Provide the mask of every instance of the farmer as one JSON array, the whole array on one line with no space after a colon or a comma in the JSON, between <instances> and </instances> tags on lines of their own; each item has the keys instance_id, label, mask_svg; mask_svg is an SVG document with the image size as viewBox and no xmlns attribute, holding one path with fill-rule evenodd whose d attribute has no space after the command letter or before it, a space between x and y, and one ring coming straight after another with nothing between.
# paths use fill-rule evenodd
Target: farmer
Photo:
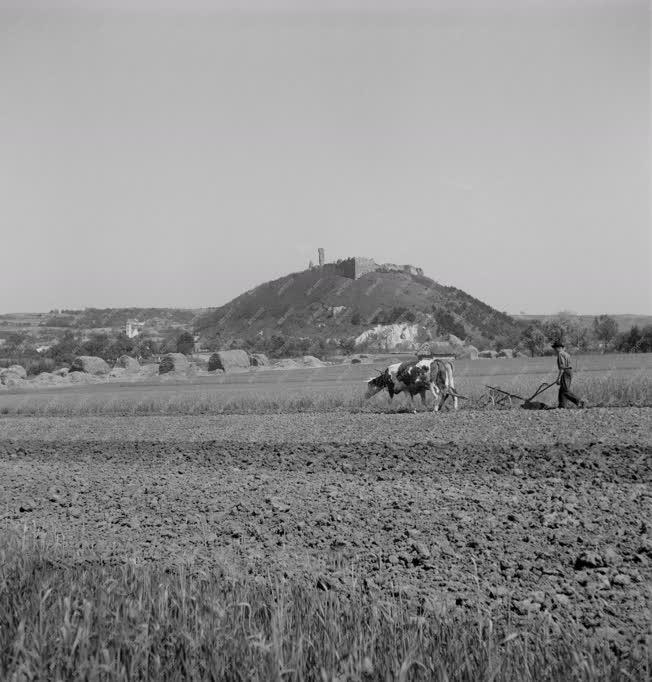
<instances>
[{"instance_id":1,"label":"farmer","mask_svg":"<svg viewBox=\"0 0 652 682\"><path fill-rule=\"evenodd\" d=\"M557 355L557 364L559 372L556 382L559 386L558 403L558 408L566 408L568 399L578 407L583 409L585 402L573 394L570 389L572 378L571 356L564 349L564 345L562 341L558 340L551 344Z\"/></svg>"}]
</instances>

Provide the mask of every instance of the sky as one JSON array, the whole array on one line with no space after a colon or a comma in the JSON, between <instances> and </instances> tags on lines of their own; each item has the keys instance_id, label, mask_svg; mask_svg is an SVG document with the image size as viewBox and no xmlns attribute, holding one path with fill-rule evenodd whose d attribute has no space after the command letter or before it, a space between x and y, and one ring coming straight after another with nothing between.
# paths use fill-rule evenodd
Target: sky
<instances>
[{"instance_id":1,"label":"sky","mask_svg":"<svg viewBox=\"0 0 652 682\"><path fill-rule=\"evenodd\" d=\"M414 264L439 283L455 286L508 313L652 314L650 8L646 0L440 0L230 1L189 0L0 0L0 312L45 311L55 308L150 306L200 307L221 305L256 285L306 268L322 246L328 261L355 255L386 262Z\"/></svg>"}]
</instances>

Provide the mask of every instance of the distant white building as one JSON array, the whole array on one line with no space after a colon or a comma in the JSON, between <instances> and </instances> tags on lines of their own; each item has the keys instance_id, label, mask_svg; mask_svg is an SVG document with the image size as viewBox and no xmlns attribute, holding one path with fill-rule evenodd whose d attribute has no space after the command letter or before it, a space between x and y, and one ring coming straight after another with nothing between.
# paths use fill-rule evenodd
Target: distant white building
<instances>
[{"instance_id":1,"label":"distant white building","mask_svg":"<svg viewBox=\"0 0 652 682\"><path fill-rule=\"evenodd\" d=\"M140 322L135 319L128 319L126 323L126 334L128 338L133 338L139 335L142 331L144 326L144 322Z\"/></svg>"}]
</instances>

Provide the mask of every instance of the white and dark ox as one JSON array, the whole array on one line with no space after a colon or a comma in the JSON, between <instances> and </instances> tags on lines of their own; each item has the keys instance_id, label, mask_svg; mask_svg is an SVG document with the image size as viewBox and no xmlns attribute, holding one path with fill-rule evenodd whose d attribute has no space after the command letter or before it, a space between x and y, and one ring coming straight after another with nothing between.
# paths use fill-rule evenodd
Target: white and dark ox
<instances>
[{"instance_id":1,"label":"white and dark ox","mask_svg":"<svg viewBox=\"0 0 652 682\"><path fill-rule=\"evenodd\" d=\"M453 367L451 360L439 359L426 359L418 361L411 361L393 364L389 366L376 377L371 378L367 382L366 398L369 398L386 389L391 399L398 393L408 393L413 400L415 395L420 395L423 405L426 406L426 395L429 390L432 394L435 402L434 407L435 412L441 409L449 395L453 397L454 409L458 410L458 396L454 386Z\"/></svg>"}]
</instances>

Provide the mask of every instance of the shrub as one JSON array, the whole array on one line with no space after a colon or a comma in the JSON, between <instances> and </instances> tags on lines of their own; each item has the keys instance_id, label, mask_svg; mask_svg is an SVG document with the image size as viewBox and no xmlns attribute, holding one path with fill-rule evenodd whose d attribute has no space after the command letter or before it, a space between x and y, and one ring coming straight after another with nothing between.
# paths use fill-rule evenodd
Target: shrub
<instances>
[{"instance_id":1,"label":"shrub","mask_svg":"<svg viewBox=\"0 0 652 682\"><path fill-rule=\"evenodd\" d=\"M27 372L28 376L35 376L44 372L52 372L56 367L56 363L50 358L39 358L32 360L28 360L24 365Z\"/></svg>"},{"instance_id":2,"label":"shrub","mask_svg":"<svg viewBox=\"0 0 652 682\"><path fill-rule=\"evenodd\" d=\"M623 332L616 337L615 348L618 352L633 353L644 352L642 353L652 352L652 325L647 325L641 329L637 325L633 325L628 332Z\"/></svg>"},{"instance_id":3,"label":"shrub","mask_svg":"<svg viewBox=\"0 0 652 682\"><path fill-rule=\"evenodd\" d=\"M176 343L176 349L177 353L190 354L194 351L194 339L193 335L188 332L183 332L178 336Z\"/></svg>"}]
</instances>

